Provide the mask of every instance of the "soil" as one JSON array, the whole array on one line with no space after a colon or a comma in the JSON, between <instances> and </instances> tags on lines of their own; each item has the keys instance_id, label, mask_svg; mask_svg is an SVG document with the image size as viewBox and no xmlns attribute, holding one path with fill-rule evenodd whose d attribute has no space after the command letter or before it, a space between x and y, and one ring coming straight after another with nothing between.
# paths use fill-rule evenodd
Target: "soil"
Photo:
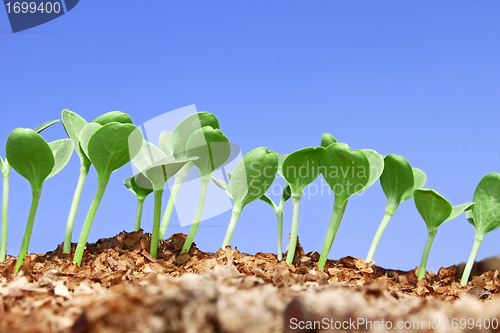
<instances>
[{"instance_id":1,"label":"soil","mask_svg":"<svg viewBox=\"0 0 500 333\"><path fill-rule=\"evenodd\" d=\"M179 233L160 243L158 259L149 255L150 235L140 231L131 233L124 232L112 238L102 240L87 246L81 267L72 264L72 256L63 254L61 245L53 252L28 255L19 273L14 274L15 256L0 264L1 283L0 332L70 332L74 333L95 332L199 332L203 333L222 332L324 332L328 331L373 332L393 331L398 332L500 332L497 319L500 315L500 297L499 260L493 258L476 264L473 278L466 287L459 286L459 279L462 266L442 268L437 273L427 272L425 280L417 281L418 269L410 271L388 270L354 257L328 261L324 272L317 269L318 252L305 253L298 245L293 265L277 260L275 254L261 253L250 255L228 247L215 253L204 253L194 246L188 254L179 254L186 236Z\"/></svg>"}]
</instances>

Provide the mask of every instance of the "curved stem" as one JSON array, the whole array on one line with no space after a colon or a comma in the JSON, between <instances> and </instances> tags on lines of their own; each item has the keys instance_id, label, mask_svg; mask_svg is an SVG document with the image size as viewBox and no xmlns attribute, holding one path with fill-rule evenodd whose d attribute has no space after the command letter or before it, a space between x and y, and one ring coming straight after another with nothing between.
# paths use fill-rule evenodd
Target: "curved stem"
<instances>
[{"instance_id":1,"label":"curved stem","mask_svg":"<svg viewBox=\"0 0 500 333\"><path fill-rule=\"evenodd\" d=\"M22 264L27 253L34 222L35 217L41 193L41 187L38 189L32 189L32 200L28 218L26 226L24 235L22 241L20 252L17 259L15 270L15 272L18 272Z\"/></svg>"},{"instance_id":2,"label":"curved stem","mask_svg":"<svg viewBox=\"0 0 500 333\"><path fill-rule=\"evenodd\" d=\"M331 219L323 247L318 264L318 269L323 270L327 260L328 255L332 245L337 232L345 210L348 200L345 200L344 204L339 204L337 198L334 203L333 213Z\"/></svg>"},{"instance_id":3,"label":"curved stem","mask_svg":"<svg viewBox=\"0 0 500 333\"><path fill-rule=\"evenodd\" d=\"M73 262L79 266L81 265L81 262L86 245L87 240L92 224L94 218L106 188L109 178L103 180L98 180L98 184L95 196L90 207L82 229L76 249L74 257Z\"/></svg>"},{"instance_id":4,"label":"curved stem","mask_svg":"<svg viewBox=\"0 0 500 333\"><path fill-rule=\"evenodd\" d=\"M195 237L202 215L206 197L208 187L211 177L211 173L200 177L200 182L201 182L199 199L197 208L193 222L189 233L181 251L181 253L185 253L189 251Z\"/></svg>"},{"instance_id":5,"label":"curved stem","mask_svg":"<svg viewBox=\"0 0 500 333\"><path fill-rule=\"evenodd\" d=\"M71 250L72 240L72 235L74 224L81 195L86 178L90 168L90 164L82 164L80 168L80 172L76 188L74 194L69 214L67 221L63 249L63 253L69 254Z\"/></svg>"},{"instance_id":6,"label":"curved stem","mask_svg":"<svg viewBox=\"0 0 500 333\"><path fill-rule=\"evenodd\" d=\"M375 235L370 247L369 251L365 260L367 262L373 260L374 254L383 233L388 223L396 211L397 205L393 205L387 204L386 207L384 216Z\"/></svg>"},{"instance_id":7,"label":"curved stem","mask_svg":"<svg viewBox=\"0 0 500 333\"><path fill-rule=\"evenodd\" d=\"M163 239L165 238L166 231L176 202L180 188L189 171L192 166L192 162L189 162L181 168L176 174L174 183L167 205L161 224L160 229L160 238Z\"/></svg>"},{"instance_id":8,"label":"curved stem","mask_svg":"<svg viewBox=\"0 0 500 333\"><path fill-rule=\"evenodd\" d=\"M465 267L463 273L460 284L463 286L467 285L473 265L474 263L481 244L483 240L484 236L485 235L478 235L476 232L476 238L475 236L474 242L469 258Z\"/></svg>"},{"instance_id":9,"label":"curved stem","mask_svg":"<svg viewBox=\"0 0 500 333\"><path fill-rule=\"evenodd\" d=\"M134 231L138 231L140 229L141 225L142 216L143 206L145 199L146 198L137 198L137 207L135 224Z\"/></svg>"},{"instance_id":10,"label":"curved stem","mask_svg":"<svg viewBox=\"0 0 500 333\"><path fill-rule=\"evenodd\" d=\"M241 214L242 209L241 207L233 206L232 214L224 240L222 245L222 249L226 249L224 248L229 245L238 219Z\"/></svg>"},{"instance_id":11,"label":"curved stem","mask_svg":"<svg viewBox=\"0 0 500 333\"><path fill-rule=\"evenodd\" d=\"M154 190L154 215L152 235L151 240L150 251L150 255L154 258L156 258L158 245L159 233L161 213L161 205L162 199L163 189L159 190Z\"/></svg>"},{"instance_id":12,"label":"curved stem","mask_svg":"<svg viewBox=\"0 0 500 333\"><path fill-rule=\"evenodd\" d=\"M421 261L418 274L418 280L420 280L425 277L426 269L427 262L431 247L435 237L437 233L437 230L432 230L434 231L429 231L428 239L425 247L424 250Z\"/></svg>"},{"instance_id":13,"label":"curved stem","mask_svg":"<svg viewBox=\"0 0 500 333\"><path fill-rule=\"evenodd\" d=\"M300 204L301 196L292 196L293 213L292 218L292 227L290 235L290 241L287 254L286 261L288 264L292 264L295 253L296 246L297 240L298 229Z\"/></svg>"},{"instance_id":14,"label":"curved stem","mask_svg":"<svg viewBox=\"0 0 500 333\"><path fill-rule=\"evenodd\" d=\"M10 171L11 167L6 160L4 163L4 169L2 170L3 184L2 209L1 235L0 244L0 262L2 262L6 259L7 249L7 241L8 219L8 211L9 189L9 181Z\"/></svg>"}]
</instances>

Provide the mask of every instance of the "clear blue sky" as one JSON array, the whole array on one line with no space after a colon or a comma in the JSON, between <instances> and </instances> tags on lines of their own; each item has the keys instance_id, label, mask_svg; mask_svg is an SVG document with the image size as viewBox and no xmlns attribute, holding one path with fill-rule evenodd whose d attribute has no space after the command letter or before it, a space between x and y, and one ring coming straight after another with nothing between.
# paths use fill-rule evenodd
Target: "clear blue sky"
<instances>
[{"instance_id":1,"label":"clear blue sky","mask_svg":"<svg viewBox=\"0 0 500 333\"><path fill-rule=\"evenodd\" d=\"M90 121L102 113L115 110L127 112L137 125L168 111L194 104L198 110L216 113L225 134L245 152L262 145L283 154L305 147L319 145L322 132L328 132L354 148L372 148L383 154L397 153L428 174L427 186L440 192L454 205L471 201L477 183L487 173L500 171L500 26L498 1L382 1L254 1L86 0L58 19L24 32L12 35L5 10L0 8L0 130L0 156L5 157L5 143L10 131L17 127L34 127L45 121L58 118L64 107L75 111ZM29 251L39 253L51 250L63 241L65 224L78 173L79 160L75 154L66 168L44 186ZM334 258L350 255L364 258L384 212L385 197L378 181L363 196L351 198L329 257ZM415 208L412 199L402 204L384 234L375 257L377 265L410 270L419 264L427 235L426 227ZM91 242L134 228L135 198L121 183L130 173L130 167L126 167L114 173L96 217L89 238ZM274 211L262 201L245 207L231 242L244 252L275 252L276 224ZM428 268L433 270L467 260L474 237L474 230L463 215L440 228L430 254ZM299 236L305 250L321 250L332 210L333 196L324 195L302 200ZM31 196L28 182L13 171L11 177L8 253L17 256L27 217ZM228 212L202 223L195 241L203 251L215 251L221 245L230 216ZM84 189L73 238L76 242L96 187L96 171L92 169ZM487 235L477 258L500 253L500 229ZM59 123L42 134L49 141L67 136ZM143 224L147 231L152 227L152 197L146 201ZM167 233L188 232L188 228L180 228L175 216ZM285 233L290 231L291 206L288 202L285 213Z\"/></svg>"}]
</instances>

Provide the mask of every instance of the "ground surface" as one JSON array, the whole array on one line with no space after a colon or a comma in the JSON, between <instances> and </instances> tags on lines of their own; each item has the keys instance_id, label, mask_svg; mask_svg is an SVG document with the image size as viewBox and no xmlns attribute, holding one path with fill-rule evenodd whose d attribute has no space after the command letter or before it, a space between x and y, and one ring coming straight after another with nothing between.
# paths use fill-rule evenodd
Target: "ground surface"
<instances>
[{"instance_id":1,"label":"ground surface","mask_svg":"<svg viewBox=\"0 0 500 333\"><path fill-rule=\"evenodd\" d=\"M324 273L316 268L319 253L304 253L299 246L295 256L294 265L278 262L273 254L260 253L248 255L229 248L213 254L203 253L194 246L188 254L178 255L186 237L180 233L161 243L157 260L148 255L150 236L141 232L124 233L87 246L81 268L72 264L70 256L62 254L61 248L43 255L32 254L27 257L19 273L14 274L15 258L10 257L0 265L0 272L3 284L0 290L0 332L173 332L321 332L325 331L382 332L391 327L393 332L499 332L500 304L500 279L496 259L476 264L476 274L466 287L461 287L458 281L460 267L441 268L437 274L428 272L425 280L417 282L416 271L405 272L383 269L358 258L348 257L328 262Z\"/></svg>"}]
</instances>

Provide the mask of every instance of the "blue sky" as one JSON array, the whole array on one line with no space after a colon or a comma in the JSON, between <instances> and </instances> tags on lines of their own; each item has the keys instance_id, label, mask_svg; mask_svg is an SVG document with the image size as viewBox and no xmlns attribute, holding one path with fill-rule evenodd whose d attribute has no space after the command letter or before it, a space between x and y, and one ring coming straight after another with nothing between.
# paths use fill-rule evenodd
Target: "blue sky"
<instances>
[{"instance_id":1,"label":"blue sky","mask_svg":"<svg viewBox=\"0 0 500 333\"><path fill-rule=\"evenodd\" d=\"M43 25L12 35L5 10L0 9L0 109L0 156L5 157L5 143L10 131L17 127L32 127L58 117L64 108L77 112L89 121L105 112L119 110L128 113L138 125L168 111L195 104L198 111L208 111L216 114L225 135L245 152L262 145L285 155L303 147L319 145L322 133L327 131L353 148L372 148L383 154L395 153L406 157L412 165L425 171L428 177L427 187L437 190L454 205L471 201L476 185L486 173L500 171L500 95L498 91L500 76L500 29L498 1L296 1L162 1L87 0L79 3L71 12ZM63 240L65 224L78 174L79 160L75 154L66 168L44 185L29 251L40 253L54 249ZM385 197L377 181L364 195L351 199L329 256L333 258L350 255L364 258L384 212ZM426 227L410 199L401 205L382 238L375 256L376 264L397 269L411 269L419 264L427 235ZM114 173L97 214L89 238L91 242L134 228L135 198L122 184L123 178L130 176L130 168L126 167ZM256 202L244 208L231 242L244 252L275 252L276 224L274 212L264 202ZM467 260L474 237L474 230L463 215L440 228L429 257L428 268L433 270ZM306 250L321 250L333 207L333 196L324 194L302 201L299 231L300 241ZM31 196L28 182L12 171L9 219L8 254L17 255L26 223ZM231 212L227 212L202 223L195 240L202 250L215 252L222 242ZM92 168L84 189L72 239L76 242L96 187L96 175ZM500 253L498 230L486 235L478 258ZM42 134L49 141L67 136L59 123ZM146 200L143 225L147 231L152 227L152 197ZM180 228L175 216L167 233L188 232L189 228ZM288 202L285 213L285 233L290 231L291 206Z\"/></svg>"}]
</instances>

